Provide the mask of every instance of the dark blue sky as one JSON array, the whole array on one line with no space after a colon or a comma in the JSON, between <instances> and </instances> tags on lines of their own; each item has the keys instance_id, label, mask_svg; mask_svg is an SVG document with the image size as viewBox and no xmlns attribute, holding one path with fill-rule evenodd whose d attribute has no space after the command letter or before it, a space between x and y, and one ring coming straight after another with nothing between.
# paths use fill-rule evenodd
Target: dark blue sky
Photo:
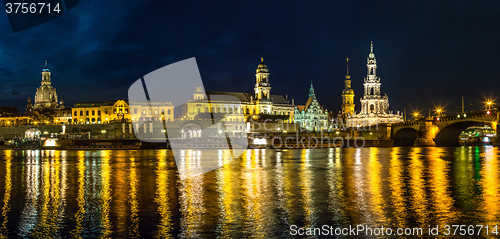
<instances>
[{"instance_id":1,"label":"dark blue sky","mask_svg":"<svg viewBox=\"0 0 500 239\"><path fill-rule=\"evenodd\" d=\"M34 97L35 89L39 87L44 60L48 60L54 87L69 106L78 101L93 101L126 98L128 86L140 77L160 67L195 56L207 90L252 92L255 81L255 70L262 55L271 71L272 94L287 94L298 104L303 104L307 98L310 81L313 79L319 101L334 112L339 112L345 72L345 57L350 57L350 71L358 110L370 41L373 41L378 64L378 74L381 78L383 92L388 94L392 111L418 108L424 112L436 105L444 105L449 112L460 111L461 95L465 96L466 104L479 109L484 98L498 96L500 87L498 67L500 60L500 3L496 1L368 1L326 1L314 3L306 1L127 1L110 0L102 1L80 0L79 4L65 15L45 24L20 32L12 33L6 13L0 13L0 78L3 88L0 105L13 105L24 108L27 96Z\"/></svg>"}]
</instances>

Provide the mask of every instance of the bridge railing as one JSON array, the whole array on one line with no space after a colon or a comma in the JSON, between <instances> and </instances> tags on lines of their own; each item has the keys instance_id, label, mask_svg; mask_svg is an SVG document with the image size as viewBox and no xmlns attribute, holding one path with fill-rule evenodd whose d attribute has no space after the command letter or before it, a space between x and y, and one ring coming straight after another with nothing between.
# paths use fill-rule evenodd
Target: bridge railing
<instances>
[{"instance_id":1,"label":"bridge railing","mask_svg":"<svg viewBox=\"0 0 500 239\"><path fill-rule=\"evenodd\" d=\"M432 117L433 120L438 121L464 120L477 118L482 117L493 117L497 115L498 111L498 109L494 108L496 109L477 111L473 111L464 113L460 113L451 115L435 116ZM392 124L392 126L399 126L397 127L406 126L412 126L418 124L418 121L428 118L429 117L423 117L416 120L411 120L403 122L397 123Z\"/></svg>"}]
</instances>

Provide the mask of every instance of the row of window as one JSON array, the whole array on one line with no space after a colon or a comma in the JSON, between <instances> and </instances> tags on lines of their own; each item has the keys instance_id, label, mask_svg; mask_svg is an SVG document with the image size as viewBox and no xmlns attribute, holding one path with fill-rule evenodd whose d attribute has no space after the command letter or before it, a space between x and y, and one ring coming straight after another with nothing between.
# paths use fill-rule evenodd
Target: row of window
<instances>
[{"instance_id":1,"label":"row of window","mask_svg":"<svg viewBox=\"0 0 500 239\"><path fill-rule=\"evenodd\" d=\"M233 113L233 109L231 107L227 108L223 107L222 110L220 107L214 108L216 107L212 107L210 112L217 113ZM250 114L250 112L251 112L249 108L246 108L246 110L238 108L235 105L234 109L234 113L243 113ZM290 115L290 112L288 112L274 111L274 114L277 115L285 115ZM199 106L197 109L197 113L201 113L201 109ZM205 112L209 112L209 108L207 107L205 107ZM268 112L265 108L262 113L267 114Z\"/></svg>"},{"instance_id":2,"label":"row of window","mask_svg":"<svg viewBox=\"0 0 500 239\"><path fill-rule=\"evenodd\" d=\"M136 116L138 113L138 109L136 108L134 108L133 111ZM167 115L171 115L172 114L171 109L168 109L167 111ZM148 115L152 115L152 111L153 112L150 108L147 112L148 112ZM143 109L142 111L142 115L146 115L146 109ZM160 111L163 116L165 114L165 110L164 109L160 109L162 110ZM154 111L154 115L158 115L158 111L156 108Z\"/></svg>"},{"instance_id":3,"label":"row of window","mask_svg":"<svg viewBox=\"0 0 500 239\"><path fill-rule=\"evenodd\" d=\"M84 115L84 111L82 110L80 110L78 115L78 111L74 111L74 116L88 116L91 114L92 116L96 115L96 110L91 110L93 111L86 110ZM123 111L122 109L116 110L118 109L114 109L112 114L123 113ZM97 115L100 116L101 114L101 110L97 110ZM104 114L109 114L109 112L106 108ZM124 112L127 113L128 113L128 109L125 109Z\"/></svg>"}]
</instances>

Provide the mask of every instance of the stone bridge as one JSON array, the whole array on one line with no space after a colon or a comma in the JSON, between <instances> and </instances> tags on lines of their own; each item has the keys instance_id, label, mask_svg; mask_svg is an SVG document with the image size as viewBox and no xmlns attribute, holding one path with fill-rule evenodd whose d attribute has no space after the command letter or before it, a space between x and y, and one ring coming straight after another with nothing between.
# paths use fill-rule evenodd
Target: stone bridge
<instances>
[{"instance_id":1,"label":"stone bridge","mask_svg":"<svg viewBox=\"0 0 500 239\"><path fill-rule=\"evenodd\" d=\"M470 126L479 125L488 125L497 131L497 126L499 119L499 110L497 109L463 113L453 115L448 115L437 117L425 117L415 120L398 123L392 125L391 133L391 137L394 141L394 146L458 146L459 144L458 138L461 132Z\"/></svg>"}]
</instances>

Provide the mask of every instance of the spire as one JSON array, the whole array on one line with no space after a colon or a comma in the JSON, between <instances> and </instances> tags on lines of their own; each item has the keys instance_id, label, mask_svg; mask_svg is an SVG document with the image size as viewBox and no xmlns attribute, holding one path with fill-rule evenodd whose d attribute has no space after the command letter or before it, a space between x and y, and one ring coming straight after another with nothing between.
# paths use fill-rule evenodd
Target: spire
<instances>
[{"instance_id":1,"label":"spire","mask_svg":"<svg viewBox=\"0 0 500 239\"><path fill-rule=\"evenodd\" d=\"M265 62L264 61L262 56L261 59L261 63Z\"/></svg>"},{"instance_id":2,"label":"spire","mask_svg":"<svg viewBox=\"0 0 500 239\"><path fill-rule=\"evenodd\" d=\"M315 94L313 86L313 82L311 79L311 84L310 88L309 97L315 97Z\"/></svg>"},{"instance_id":3,"label":"spire","mask_svg":"<svg viewBox=\"0 0 500 239\"><path fill-rule=\"evenodd\" d=\"M349 58L346 58L347 66L347 73L345 77L347 81L348 80L350 79L348 64Z\"/></svg>"},{"instance_id":4,"label":"spire","mask_svg":"<svg viewBox=\"0 0 500 239\"><path fill-rule=\"evenodd\" d=\"M368 63L371 64L376 64L376 61L375 56L373 50L373 42L371 41L370 51L368 59Z\"/></svg>"},{"instance_id":5,"label":"spire","mask_svg":"<svg viewBox=\"0 0 500 239\"><path fill-rule=\"evenodd\" d=\"M47 64L47 60L45 60L45 65L43 69L44 73L46 71L49 71Z\"/></svg>"}]
</instances>

